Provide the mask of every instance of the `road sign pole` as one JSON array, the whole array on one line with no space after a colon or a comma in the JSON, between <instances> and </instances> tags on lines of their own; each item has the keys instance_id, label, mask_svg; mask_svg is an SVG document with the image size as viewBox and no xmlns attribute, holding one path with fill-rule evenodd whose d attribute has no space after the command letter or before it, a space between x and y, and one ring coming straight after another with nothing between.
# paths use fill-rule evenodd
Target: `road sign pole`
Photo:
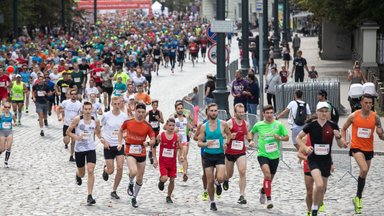
<instances>
[{"instance_id":1,"label":"road sign pole","mask_svg":"<svg viewBox=\"0 0 384 216\"><path fill-rule=\"evenodd\" d=\"M226 62L225 53L225 33L217 33L217 66L216 71L217 69L216 82L216 90L213 92L214 96L214 100L217 105L219 109L226 110L229 118L229 107L228 100L229 92L227 88L225 66ZM216 0L216 6L217 4L216 13L216 20L225 20L225 1L221 0Z\"/></svg>"},{"instance_id":2,"label":"road sign pole","mask_svg":"<svg viewBox=\"0 0 384 216\"><path fill-rule=\"evenodd\" d=\"M249 14L248 16L249 7L248 0L243 0L241 1L242 7L242 55L241 66L242 76L245 77L248 73L249 67Z\"/></svg>"},{"instance_id":3,"label":"road sign pole","mask_svg":"<svg viewBox=\"0 0 384 216\"><path fill-rule=\"evenodd\" d=\"M263 73L264 69L264 65L263 60L264 60L264 56L262 55L264 47L263 38L264 33L263 30L263 24L264 26L263 19L263 13L260 13L259 16L259 54L260 52L259 59L259 84L260 100L259 107L260 113L259 111L260 120L263 120L263 116L262 114L263 112L264 100Z\"/></svg>"}]
</instances>

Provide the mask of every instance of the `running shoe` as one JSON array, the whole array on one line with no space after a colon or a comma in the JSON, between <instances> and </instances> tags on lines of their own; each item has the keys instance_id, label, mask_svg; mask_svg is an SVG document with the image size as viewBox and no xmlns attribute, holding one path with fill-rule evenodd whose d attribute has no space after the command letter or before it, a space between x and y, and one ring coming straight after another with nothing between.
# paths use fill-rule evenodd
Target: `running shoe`
<instances>
[{"instance_id":1,"label":"running shoe","mask_svg":"<svg viewBox=\"0 0 384 216\"><path fill-rule=\"evenodd\" d=\"M49 111L48 114L48 116L51 116L51 111Z\"/></svg>"},{"instance_id":2,"label":"running shoe","mask_svg":"<svg viewBox=\"0 0 384 216\"><path fill-rule=\"evenodd\" d=\"M20 126L21 125L21 121L19 120L18 119L17 125Z\"/></svg>"},{"instance_id":3,"label":"running shoe","mask_svg":"<svg viewBox=\"0 0 384 216\"><path fill-rule=\"evenodd\" d=\"M215 211L217 211L217 208L215 202L212 202L210 205L210 210Z\"/></svg>"},{"instance_id":4,"label":"running shoe","mask_svg":"<svg viewBox=\"0 0 384 216\"><path fill-rule=\"evenodd\" d=\"M106 165L104 165L103 172L102 176L105 181L108 181L109 176L107 172L105 171Z\"/></svg>"},{"instance_id":5,"label":"running shoe","mask_svg":"<svg viewBox=\"0 0 384 216\"><path fill-rule=\"evenodd\" d=\"M222 188L221 184L217 184L219 185L216 185L216 193L219 197L222 193Z\"/></svg>"},{"instance_id":6,"label":"running shoe","mask_svg":"<svg viewBox=\"0 0 384 216\"><path fill-rule=\"evenodd\" d=\"M154 160L153 161L153 156L152 151L149 151L148 156L148 157L150 160L150 164L153 164Z\"/></svg>"},{"instance_id":7,"label":"running shoe","mask_svg":"<svg viewBox=\"0 0 384 216\"><path fill-rule=\"evenodd\" d=\"M114 192L111 192L111 197L115 199L119 199L121 198L117 195L116 191L112 191Z\"/></svg>"},{"instance_id":8,"label":"running shoe","mask_svg":"<svg viewBox=\"0 0 384 216\"><path fill-rule=\"evenodd\" d=\"M204 193L203 191L202 197L202 201L207 201L209 196L207 191L205 191Z\"/></svg>"},{"instance_id":9,"label":"running shoe","mask_svg":"<svg viewBox=\"0 0 384 216\"><path fill-rule=\"evenodd\" d=\"M164 182L159 181L158 186L159 190L162 191L164 190Z\"/></svg>"},{"instance_id":10,"label":"running shoe","mask_svg":"<svg viewBox=\"0 0 384 216\"><path fill-rule=\"evenodd\" d=\"M44 121L44 125L47 126L48 126L48 120L46 118Z\"/></svg>"},{"instance_id":11,"label":"running shoe","mask_svg":"<svg viewBox=\"0 0 384 216\"><path fill-rule=\"evenodd\" d=\"M65 144L65 149L68 149L68 144Z\"/></svg>"},{"instance_id":12,"label":"running shoe","mask_svg":"<svg viewBox=\"0 0 384 216\"><path fill-rule=\"evenodd\" d=\"M243 195L241 195L237 203L240 204L246 204L247 202Z\"/></svg>"},{"instance_id":13,"label":"running shoe","mask_svg":"<svg viewBox=\"0 0 384 216\"><path fill-rule=\"evenodd\" d=\"M323 202L319 207L318 211L321 212L325 212L325 207Z\"/></svg>"},{"instance_id":14,"label":"running shoe","mask_svg":"<svg viewBox=\"0 0 384 216\"><path fill-rule=\"evenodd\" d=\"M181 166L178 171L180 173L184 173L183 167Z\"/></svg>"},{"instance_id":15,"label":"running shoe","mask_svg":"<svg viewBox=\"0 0 384 216\"><path fill-rule=\"evenodd\" d=\"M28 109L27 107L25 112L28 113L29 113Z\"/></svg>"},{"instance_id":16,"label":"running shoe","mask_svg":"<svg viewBox=\"0 0 384 216\"><path fill-rule=\"evenodd\" d=\"M75 160L73 156L70 156L69 161L71 162L75 162Z\"/></svg>"},{"instance_id":17,"label":"running shoe","mask_svg":"<svg viewBox=\"0 0 384 216\"><path fill-rule=\"evenodd\" d=\"M79 177L76 173L76 184L80 186L82 183L82 181L81 177Z\"/></svg>"},{"instance_id":18,"label":"running shoe","mask_svg":"<svg viewBox=\"0 0 384 216\"><path fill-rule=\"evenodd\" d=\"M311 211L308 211L306 215L307 216L312 216Z\"/></svg>"},{"instance_id":19,"label":"running shoe","mask_svg":"<svg viewBox=\"0 0 384 216\"><path fill-rule=\"evenodd\" d=\"M265 204L266 200L266 196L264 192L263 194L262 188L261 190L260 188L259 197L260 204Z\"/></svg>"},{"instance_id":20,"label":"running shoe","mask_svg":"<svg viewBox=\"0 0 384 216\"><path fill-rule=\"evenodd\" d=\"M8 161L4 161L4 166L5 168L9 168L9 166Z\"/></svg>"},{"instance_id":21,"label":"running shoe","mask_svg":"<svg viewBox=\"0 0 384 216\"><path fill-rule=\"evenodd\" d=\"M355 213L357 214L361 214L362 212L362 199L357 197L358 196L354 197L352 201L354 205L355 209Z\"/></svg>"},{"instance_id":22,"label":"running shoe","mask_svg":"<svg viewBox=\"0 0 384 216\"><path fill-rule=\"evenodd\" d=\"M186 182L187 182L188 178L187 174L183 174L183 181Z\"/></svg>"},{"instance_id":23,"label":"running shoe","mask_svg":"<svg viewBox=\"0 0 384 216\"><path fill-rule=\"evenodd\" d=\"M138 208L137 202L135 197L134 196L131 200L132 207L137 208Z\"/></svg>"},{"instance_id":24,"label":"running shoe","mask_svg":"<svg viewBox=\"0 0 384 216\"><path fill-rule=\"evenodd\" d=\"M173 203L173 202L170 196L167 196L166 199L166 203L170 203L169 204Z\"/></svg>"},{"instance_id":25,"label":"running shoe","mask_svg":"<svg viewBox=\"0 0 384 216\"><path fill-rule=\"evenodd\" d=\"M127 192L129 196L133 196L133 190L134 186L133 183L129 183L129 185L127 191Z\"/></svg>"},{"instance_id":26,"label":"running shoe","mask_svg":"<svg viewBox=\"0 0 384 216\"><path fill-rule=\"evenodd\" d=\"M266 205L267 209L272 209L273 208L273 204L272 200L267 200L267 204Z\"/></svg>"},{"instance_id":27,"label":"running shoe","mask_svg":"<svg viewBox=\"0 0 384 216\"><path fill-rule=\"evenodd\" d=\"M223 188L226 192L229 188L229 181L227 180L225 180L223 184Z\"/></svg>"},{"instance_id":28,"label":"running shoe","mask_svg":"<svg viewBox=\"0 0 384 216\"><path fill-rule=\"evenodd\" d=\"M44 136L44 131L42 130L41 129L40 136Z\"/></svg>"},{"instance_id":29,"label":"running shoe","mask_svg":"<svg viewBox=\"0 0 384 216\"><path fill-rule=\"evenodd\" d=\"M95 198L94 200L92 196L93 195L88 195L87 202L88 205L91 205L96 204Z\"/></svg>"}]
</instances>

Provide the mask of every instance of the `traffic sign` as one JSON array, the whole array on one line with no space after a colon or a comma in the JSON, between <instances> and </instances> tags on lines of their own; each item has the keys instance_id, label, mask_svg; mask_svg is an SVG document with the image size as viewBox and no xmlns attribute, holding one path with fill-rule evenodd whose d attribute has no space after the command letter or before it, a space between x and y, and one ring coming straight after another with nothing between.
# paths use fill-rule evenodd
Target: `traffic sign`
<instances>
[{"instance_id":1,"label":"traffic sign","mask_svg":"<svg viewBox=\"0 0 384 216\"><path fill-rule=\"evenodd\" d=\"M213 44L208 50L208 58L213 64L217 64L217 44ZM229 50L226 46L225 51L225 61L228 61L229 55Z\"/></svg>"},{"instance_id":2,"label":"traffic sign","mask_svg":"<svg viewBox=\"0 0 384 216\"><path fill-rule=\"evenodd\" d=\"M208 41L209 39L212 43L216 43L217 39L217 34L211 30L211 26L208 26L206 30L206 34Z\"/></svg>"},{"instance_id":3,"label":"traffic sign","mask_svg":"<svg viewBox=\"0 0 384 216\"><path fill-rule=\"evenodd\" d=\"M259 13L263 13L263 2L261 1L257 1L256 4L256 12Z\"/></svg>"},{"instance_id":4,"label":"traffic sign","mask_svg":"<svg viewBox=\"0 0 384 216\"><path fill-rule=\"evenodd\" d=\"M228 20L213 20L211 26L211 30L212 32L223 33L230 32L234 32L234 25L232 21Z\"/></svg>"}]
</instances>

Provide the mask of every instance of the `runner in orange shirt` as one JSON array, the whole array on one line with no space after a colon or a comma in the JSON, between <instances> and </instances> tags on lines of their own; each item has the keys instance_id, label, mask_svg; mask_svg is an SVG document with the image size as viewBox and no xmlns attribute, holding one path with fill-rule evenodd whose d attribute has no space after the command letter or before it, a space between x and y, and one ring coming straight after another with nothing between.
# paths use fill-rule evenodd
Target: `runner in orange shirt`
<instances>
[{"instance_id":1,"label":"runner in orange shirt","mask_svg":"<svg viewBox=\"0 0 384 216\"><path fill-rule=\"evenodd\" d=\"M143 103L147 105L150 105L151 103L151 98L148 94L143 91L143 84L139 84L138 86L137 84L137 93L135 93L135 100L141 103Z\"/></svg>"},{"instance_id":2,"label":"runner in orange shirt","mask_svg":"<svg viewBox=\"0 0 384 216\"><path fill-rule=\"evenodd\" d=\"M373 144L374 142L373 138L375 129L376 127L376 132L380 139L384 141L384 135L379 116L375 112L371 111L373 104L373 97L370 95L363 95L360 102L362 109L356 111L349 116L342 129L342 137L346 140L346 132L348 128L352 125L352 137L350 143L350 156L353 156L357 163L360 169L356 196L352 200L354 204L356 214L361 214L362 204L362 193L364 188L367 175L371 164L371 160L374 155L374 148Z\"/></svg>"},{"instance_id":3,"label":"runner in orange shirt","mask_svg":"<svg viewBox=\"0 0 384 216\"><path fill-rule=\"evenodd\" d=\"M126 133L125 140L125 153L127 157L127 162L129 173L129 178L128 195L132 196L131 203L134 208L138 207L137 203L136 198L140 190L143 183L143 177L145 169L146 153L146 146L153 146L155 142L155 134L150 124L145 121L146 109L145 104L140 103L136 105L136 109L134 119L126 120L121 127L118 137L118 144L117 148L119 152L122 147L122 141L124 131ZM135 188L133 182L136 176L136 181ZM147 137L149 137L151 141L146 142Z\"/></svg>"}]
</instances>

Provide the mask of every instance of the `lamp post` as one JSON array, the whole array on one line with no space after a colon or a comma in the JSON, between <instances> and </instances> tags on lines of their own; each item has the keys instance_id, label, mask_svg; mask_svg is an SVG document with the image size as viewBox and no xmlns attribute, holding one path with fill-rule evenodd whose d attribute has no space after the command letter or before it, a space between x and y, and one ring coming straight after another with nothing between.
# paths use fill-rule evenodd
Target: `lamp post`
<instances>
[{"instance_id":1,"label":"lamp post","mask_svg":"<svg viewBox=\"0 0 384 216\"><path fill-rule=\"evenodd\" d=\"M292 41L291 26L290 12L290 8L289 1L287 1L286 8L286 13L285 17L286 15L287 25L287 38L290 43Z\"/></svg>"},{"instance_id":2,"label":"lamp post","mask_svg":"<svg viewBox=\"0 0 384 216\"><path fill-rule=\"evenodd\" d=\"M61 3L61 17L62 27L65 31L65 0L62 0Z\"/></svg>"},{"instance_id":3,"label":"lamp post","mask_svg":"<svg viewBox=\"0 0 384 216\"><path fill-rule=\"evenodd\" d=\"M228 100L229 92L227 88L226 78L225 63L226 63L225 56L225 33L217 33L217 65L216 72L217 70L216 81L216 88L214 92L213 91L214 96L214 100L217 104L219 109L224 110L226 110L227 114L229 114L229 109ZM216 20L225 20L225 1L221 0L216 0Z\"/></svg>"},{"instance_id":4,"label":"lamp post","mask_svg":"<svg viewBox=\"0 0 384 216\"><path fill-rule=\"evenodd\" d=\"M273 8L273 12L274 22L273 21L274 27L274 32L273 39L274 47L274 58L281 58L281 52L279 43L280 41L279 28L278 11L278 0L274 0Z\"/></svg>"},{"instance_id":5,"label":"lamp post","mask_svg":"<svg viewBox=\"0 0 384 216\"><path fill-rule=\"evenodd\" d=\"M263 59L263 63L265 66L269 58L267 57L269 57L268 52L269 54L269 47L268 38L269 34L268 27L268 0L263 0L263 21L262 31L263 29L263 53L262 53L264 58ZM263 73L263 71L260 71L260 73Z\"/></svg>"},{"instance_id":6,"label":"lamp post","mask_svg":"<svg viewBox=\"0 0 384 216\"><path fill-rule=\"evenodd\" d=\"M242 6L242 54L241 69L243 77L244 77L248 74L249 66L249 14L249 7L248 0L242 0L241 4Z\"/></svg>"},{"instance_id":7,"label":"lamp post","mask_svg":"<svg viewBox=\"0 0 384 216\"><path fill-rule=\"evenodd\" d=\"M18 35L18 0L13 0L13 29L14 27L13 31L14 37L15 39Z\"/></svg>"},{"instance_id":8,"label":"lamp post","mask_svg":"<svg viewBox=\"0 0 384 216\"><path fill-rule=\"evenodd\" d=\"M287 37L287 0L283 0L283 30L282 34L283 38L283 44L287 43L288 42Z\"/></svg>"},{"instance_id":9,"label":"lamp post","mask_svg":"<svg viewBox=\"0 0 384 216\"><path fill-rule=\"evenodd\" d=\"M97 0L94 0L94 23L96 26L97 22Z\"/></svg>"}]
</instances>

